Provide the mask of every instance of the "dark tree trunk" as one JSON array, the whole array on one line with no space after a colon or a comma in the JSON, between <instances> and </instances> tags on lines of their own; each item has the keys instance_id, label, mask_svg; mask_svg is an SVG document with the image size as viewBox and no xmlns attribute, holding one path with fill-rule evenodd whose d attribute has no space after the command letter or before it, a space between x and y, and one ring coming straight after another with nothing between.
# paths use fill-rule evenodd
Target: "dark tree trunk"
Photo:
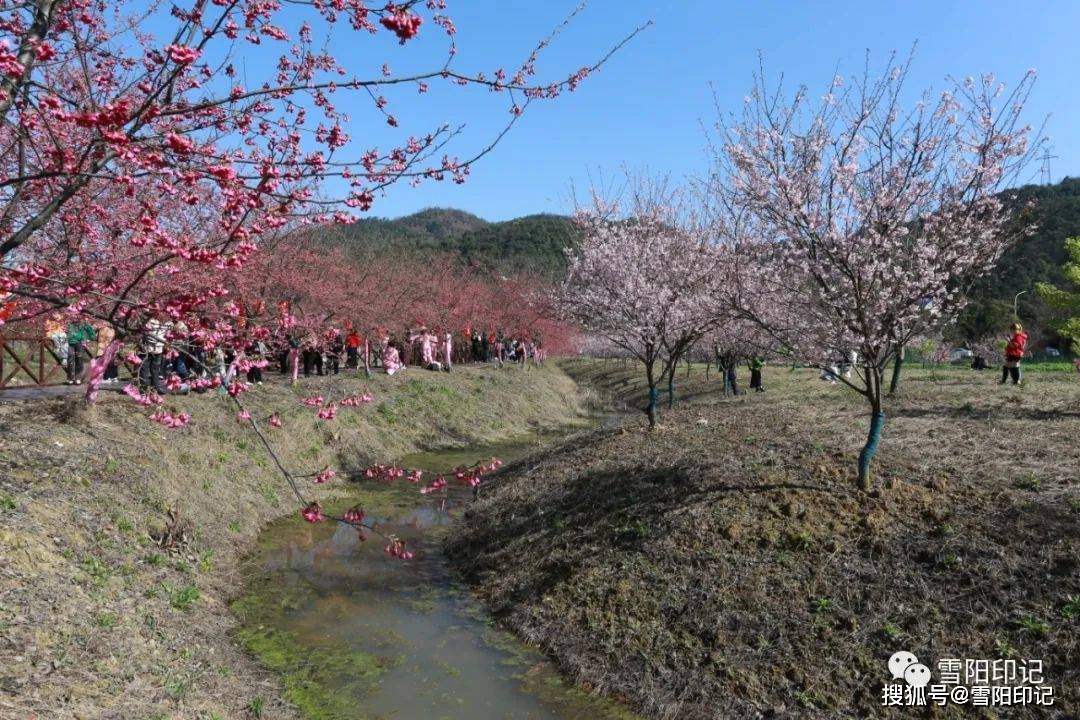
<instances>
[{"instance_id":1,"label":"dark tree trunk","mask_svg":"<svg viewBox=\"0 0 1080 720\"><path fill-rule=\"evenodd\" d=\"M652 365L646 363L646 371L648 387L648 403L645 409L649 424L649 429L654 429L657 424L658 415L657 410L658 395L659 395Z\"/></svg>"},{"instance_id":2,"label":"dark tree trunk","mask_svg":"<svg viewBox=\"0 0 1080 720\"><path fill-rule=\"evenodd\" d=\"M865 493L871 489L872 480L871 465L878 448L885 422L885 416L882 410L881 385L883 378L883 372L875 363L872 367L868 362L866 370L868 397L871 407L871 421L866 442L859 456L858 463L858 485Z\"/></svg>"},{"instance_id":3,"label":"dark tree trunk","mask_svg":"<svg viewBox=\"0 0 1080 720\"><path fill-rule=\"evenodd\" d=\"M677 368L677 363L673 363L669 369L667 380L668 409L672 409L674 404L674 379Z\"/></svg>"},{"instance_id":4,"label":"dark tree trunk","mask_svg":"<svg viewBox=\"0 0 1080 720\"><path fill-rule=\"evenodd\" d=\"M898 350L895 356L893 366L889 390L888 393L889 396L894 396L899 388L901 376L901 372L904 361L905 350L902 346Z\"/></svg>"}]
</instances>

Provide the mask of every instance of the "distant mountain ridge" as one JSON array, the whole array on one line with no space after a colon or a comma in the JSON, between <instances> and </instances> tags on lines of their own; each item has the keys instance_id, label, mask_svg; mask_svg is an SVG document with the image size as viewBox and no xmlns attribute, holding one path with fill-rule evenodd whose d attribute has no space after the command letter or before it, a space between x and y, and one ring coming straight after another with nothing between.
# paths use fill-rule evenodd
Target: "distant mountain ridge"
<instances>
[{"instance_id":1,"label":"distant mountain ridge","mask_svg":"<svg viewBox=\"0 0 1080 720\"><path fill-rule=\"evenodd\" d=\"M430 208L396 219L364 218L351 225L337 227L323 236L330 242L360 256L373 252L393 251L408 254L450 253L460 256L464 262L502 272L531 271L553 279L560 276L566 268L565 248L577 243L580 235L571 217L550 214L537 214L501 222L490 222L465 211L448 208Z\"/></svg>"}]
</instances>

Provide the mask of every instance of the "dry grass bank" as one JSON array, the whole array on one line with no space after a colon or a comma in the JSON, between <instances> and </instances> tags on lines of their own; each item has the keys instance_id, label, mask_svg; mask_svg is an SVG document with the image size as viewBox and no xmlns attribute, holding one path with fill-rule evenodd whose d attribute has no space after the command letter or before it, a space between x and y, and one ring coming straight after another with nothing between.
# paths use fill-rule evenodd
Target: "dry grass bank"
<instances>
[{"instance_id":1,"label":"dry grass bank","mask_svg":"<svg viewBox=\"0 0 1080 720\"><path fill-rule=\"evenodd\" d=\"M938 657L1041 659L1059 700L1051 711L901 713L917 716L1078 717L1080 699L1080 378L1068 373L1030 373L1023 389L997 386L997 374L960 370L912 370L891 409L877 466L877 491L867 496L854 489L854 464L868 421L861 398L804 370L767 369L765 394L723 398L714 372L708 382L698 365L689 380L679 375L679 393L690 401L663 414L659 430L647 432L643 416L518 464L491 482L449 548L452 559L505 623L549 652L571 676L656 718L891 717L879 703L889 655L908 649L933 668ZM564 366L580 382L594 383L630 406L644 404L638 369L615 362L573 362Z\"/></svg>"},{"instance_id":2,"label":"dry grass bank","mask_svg":"<svg viewBox=\"0 0 1080 720\"><path fill-rule=\"evenodd\" d=\"M239 589L238 562L265 521L297 508L252 432L236 423L235 410L225 399L208 396L169 399L167 407L194 414L189 427L171 431L146 420L149 411L111 393L90 410L71 398L0 404L0 701L0 718L18 720L191 718L294 717L293 711L280 702L277 682L235 647L227 635L234 623L225 602ZM555 368L542 370L462 368L450 375L411 370L394 378L313 378L294 390L273 382L245 396L259 418L280 409L285 428L269 431L289 467L316 470L325 465L361 466L428 447L497 440L574 421L580 410L574 382ZM332 399L367 390L375 394L375 403L359 409L342 408L335 421L321 422L297 399L316 393ZM178 553L163 552L149 536L163 529L170 510L177 510L189 538Z\"/></svg>"}]
</instances>

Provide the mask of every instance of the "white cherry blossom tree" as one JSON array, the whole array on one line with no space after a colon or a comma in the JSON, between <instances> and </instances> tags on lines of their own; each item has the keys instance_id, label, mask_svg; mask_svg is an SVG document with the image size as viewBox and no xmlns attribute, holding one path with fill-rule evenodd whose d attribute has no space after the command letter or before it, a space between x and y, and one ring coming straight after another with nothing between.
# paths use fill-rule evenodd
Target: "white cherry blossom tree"
<instances>
[{"instance_id":1,"label":"white cherry blossom tree","mask_svg":"<svg viewBox=\"0 0 1080 720\"><path fill-rule=\"evenodd\" d=\"M859 485L871 489L870 467L884 426L883 381L886 365L912 337L944 322L963 307L970 282L989 271L1019 233L1011 219L1013 205L1002 195L1033 154L1032 131L1020 122L1021 110L1035 79L1030 71L1011 90L990 75L955 83L938 95L925 92L912 104L905 103L909 62L890 61L880 78L867 71L849 83L837 76L818 100L801 87L788 102L759 75L741 117L720 124L720 142L709 184L718 235L729 249L745 259L740 281L729 284L726 298L737 315L766 329L785 349L804 360L821 363L857 355L857 372L846 384L866 398L871 418L869 433L858 462Z\"/></svg>"},{"instance_id":2,"label":"white cherry blossom tree","mask_svg":"<svg viewBox=\"0 0 1080 720\"><path fill-rule=\"evenodd\" d=\"M569 251L569 267L560 298L563 315L583 326L588 333L599 335L643 363L650 399L645 410L652 428L657 424L658 381L671 375L682 356L718 319L715 303L711 301L711 287L716 278L716 257L706 236L686 214L682 193L668 190L666 183L630 179L628 197L617 203L605 201L595 194L591 206L577 214L583 230L581 245Z\"/></svg>"}]
</instances>

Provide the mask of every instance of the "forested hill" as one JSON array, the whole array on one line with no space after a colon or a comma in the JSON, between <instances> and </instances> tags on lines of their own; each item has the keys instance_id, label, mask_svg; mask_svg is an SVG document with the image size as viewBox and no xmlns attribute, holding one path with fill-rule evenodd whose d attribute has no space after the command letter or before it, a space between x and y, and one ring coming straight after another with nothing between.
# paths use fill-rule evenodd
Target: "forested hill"
<instances>
[{"instance_id":1,"label":"forested hill","mask_svg":"<svg viewBox=\"0 0 1080 720\"><path fill-rule=\"evenodd\" d=\"M1022 291L1028 291L1019 299L1019 314L1022 321L1040 335L1051 344L1058 344L1051 328L1056 318L1034 290L1037 282L1047 282L1061 286L1065 284L1062 268L1065 259L1064 242L1066 238L1080 235L1080 178L1068 178L1055 185L1028 185L1017 190L1017 202L1031 208L1020 213L1020 222L1036 224L1036 231L1019 242L1004 255L995 271L978 283L972 290L972 304L960 319L957 339L976 339L989 335L1000 335L1012 320L1013 296Z\"/></svg>"},{"instance_id":2,"label":"forested hill","mask_svg":"<svg viewBox=\"0 0 1080 720\"><path fill-rule=\"evenodd\" d=\"M528 270L549 277L558 277L565 268L564 249L577 241L577 231L571 219L563 216L544 214L532 215L508 221L492 223L461 210L432 208L398 219L365 218L352 225L339 227L330 235L331 241L361 256L369 252L391 250L408 254L449 253L459 255L467 263L504 272Z\"/></svg>"}]
</instances>

